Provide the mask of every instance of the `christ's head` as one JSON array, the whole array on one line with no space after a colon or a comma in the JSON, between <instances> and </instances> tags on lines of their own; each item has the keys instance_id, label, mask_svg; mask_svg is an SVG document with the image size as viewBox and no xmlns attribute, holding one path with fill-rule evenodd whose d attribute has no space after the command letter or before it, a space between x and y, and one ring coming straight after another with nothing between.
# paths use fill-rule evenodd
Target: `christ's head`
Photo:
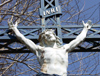
<instances>
[{"instance_id":1,"label":"christ's head","mask_svg":"<svg viewBox=\"0 0 100 76\"><path fill-rule=\"evenodd\" d=\"M57 36L56 35L54 32L54 30L50 29L46 29L46 30L42 32L39 36L39 41L41 46L44 46L52 42L56 42L58 47L59 46L61 45L60 40L61 39Z\"/></svg>"}]
</instances>

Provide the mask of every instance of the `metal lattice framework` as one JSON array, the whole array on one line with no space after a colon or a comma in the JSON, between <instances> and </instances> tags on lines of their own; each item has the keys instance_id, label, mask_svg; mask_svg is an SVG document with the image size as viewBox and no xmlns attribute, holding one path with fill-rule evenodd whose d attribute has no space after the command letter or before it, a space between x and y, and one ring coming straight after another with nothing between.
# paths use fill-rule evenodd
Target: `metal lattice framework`
<instances>
[{"instance_id":1,"label":"metal lattice framework","mask_svg":"<svg viewBox=\"0 0 100 76\"><path fill-rule=\"evenodd\" d=\"M22 53L26 53L30 52L27 48L18 41L13 33L9 30L8 31L8 27L0 27L0 50L1 48L0 53L20 53L24 52ZM95 25L94 27L89 30L86 40L82 43L76 48L75 48L74 52L89 52L93 51L95 52L100 50L100 33L99 29L100 27L99 25ZM62 25L64 26L45 26L45 28L52 29L54 29L56 34L59 36L62 36L60 37L63 41L63 43L67 43L76 38L77 35L81 32L83 27L82 25L70 26L66 26ZM18 28L23 35L27 38L31 39L32 40L36 43L38 44L38 40L37 40L40 33L41 32L44 30L44 26L36 26L34 27L30 26L26 27L28 26L24 27L18 27ZM57 30L59 30L60 28L61 32Z\"/></svg>"},{"instance_id":2,"label":"metal lattice framework","mask_svg":"<svg viewBox=\"0 0 100 76\"><path fill-rule=\"evenodd\" d=\"M61 8L59 4L58 0L41 0L41 8L39 9L40 13L41 21L41 26L23 26L18 27L18 28L23 35L27 38L31 39L32 40L36 43L38 44L38 40L37 40L39 35L43 30L48 29L54 29L56 34L61 38L60 41L65 44L66 43L70 42L71 40L76 38L76 37L82 30L83 26L81 25L71 25L73 26L63 25L61 27L60 18L61 13L62 15L61 10ZM30 51L22 44L18 41L13 33L13 32L10 31L6 25L6 27L2 26L0 28L0 53L29 53ZM75 49L74 51L77 52L82 52L99 51L100 49L100 38L99 40L100 36L100 30L99 32L100 25L96 25L94 26L89 30L86 40L76 48ZM50 25L51 24L53 25Z\"/></svg>"},{"instance_id":3,"label":"metal lattice framework","mask_svg":"<svg viewBox=\"0 0 100 76\"><path fill-rule=\"evenodd\" d=\"M41 21L41 25L45 25L43 26L48 25L49 22L52 21L53 25L61 25L60 22L61 8L58 2L58 0L41 0L41 8L39 9L40 11Z\"/></svg>"}]
</instances>

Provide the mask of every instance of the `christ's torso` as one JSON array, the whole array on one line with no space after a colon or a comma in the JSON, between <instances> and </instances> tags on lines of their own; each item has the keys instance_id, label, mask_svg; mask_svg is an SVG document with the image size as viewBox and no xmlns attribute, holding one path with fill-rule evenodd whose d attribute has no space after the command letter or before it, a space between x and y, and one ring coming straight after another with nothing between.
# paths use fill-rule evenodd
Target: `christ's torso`
<instances>
[{"instance_id":1,"label":"christ's torso","mask_svg":"<svg viewBox=\"0 0 100 76\"><path fill-rule=\"evenodd\" d=\"M39 48L41 49L37 52L37 56L41 66L41 72L49 74L57 74L62 76L66 76L67 72L68 62L68 53L66 53L66 51L63 47L61 48L53 48L47 47L45 48Z\"/></svg>"}]
</instances>

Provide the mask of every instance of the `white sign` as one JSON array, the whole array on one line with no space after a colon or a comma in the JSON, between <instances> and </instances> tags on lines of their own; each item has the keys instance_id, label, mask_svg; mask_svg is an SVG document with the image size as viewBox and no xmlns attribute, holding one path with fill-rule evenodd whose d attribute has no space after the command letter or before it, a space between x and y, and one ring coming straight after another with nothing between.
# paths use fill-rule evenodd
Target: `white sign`
<instances>
[{"instance_id":1,"label":"white sign","mask_svg":"<svg viewBox=\"0 0 100 76\"><path fill-rule=\"evenodd\" d=\"M47 17L58 14L61 14L61 7L59 6L55 6L57 7L48 8L50 9L41 8L39 9L40 13L40 16L43 17Z\"/></svg>"},{"instance_id":2,"label":"white sign","mask_svg":"<svg viewBox=\"0 0 100 76\"><path fill-rule=\"evenodd\" d=\"M52 8L48 10L43 11L43 13L44 17L46 15L54 14L52 13L58 12L58 7L54 8Z\"/></svg>"}]
</instances>

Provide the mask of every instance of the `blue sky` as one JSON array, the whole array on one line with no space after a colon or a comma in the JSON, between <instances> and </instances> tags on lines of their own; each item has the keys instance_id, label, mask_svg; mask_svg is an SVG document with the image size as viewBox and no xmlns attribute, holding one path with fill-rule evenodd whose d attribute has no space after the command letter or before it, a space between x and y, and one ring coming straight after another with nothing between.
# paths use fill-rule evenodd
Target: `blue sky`
<instances>
[{"instance_id":1,"label":"blue sky","mask_svg":"<svg viewBox=\"0 0 100 76\"><path fill-rule=\"evenodd\" d=\"M99 18L99 14L100 12L99 12L99 9L100 9L99 4L100 4L100 0L85 0L85 7L84 7L84 10L92 6L94 6L94 7L89 10L86 13L89 13L90 12L90 15L91 15L91 12L94 12L94 13L92 17L98 17ZM94 5L95 5L95 6ZM94 22L95 22L95 21ZM100 23L100 22L99 23Z\"/></svg>"}]
</instances>

